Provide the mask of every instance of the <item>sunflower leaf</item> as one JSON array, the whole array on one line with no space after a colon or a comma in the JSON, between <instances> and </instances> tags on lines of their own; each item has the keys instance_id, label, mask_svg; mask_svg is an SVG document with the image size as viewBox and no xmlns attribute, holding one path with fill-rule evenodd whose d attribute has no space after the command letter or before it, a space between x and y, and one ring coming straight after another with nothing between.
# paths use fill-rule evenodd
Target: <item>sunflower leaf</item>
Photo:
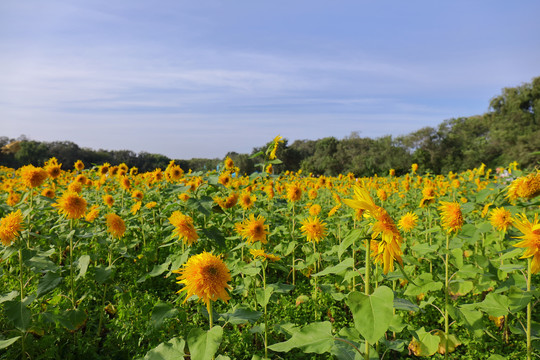
<instances>
[{"instance_id":1,"label":"sunflower leaf","mask_svg":"<svg viewBox=\"0 0 540 360\"><path fill-rule=\"evenodd\" d=\"M223 328L219 326L215 326L207 332L199 328L192 329L188 335L187 340L188 345L191 355L191 360L210 360L216 353L222 341Z\"/></svg>"}]
</instances>

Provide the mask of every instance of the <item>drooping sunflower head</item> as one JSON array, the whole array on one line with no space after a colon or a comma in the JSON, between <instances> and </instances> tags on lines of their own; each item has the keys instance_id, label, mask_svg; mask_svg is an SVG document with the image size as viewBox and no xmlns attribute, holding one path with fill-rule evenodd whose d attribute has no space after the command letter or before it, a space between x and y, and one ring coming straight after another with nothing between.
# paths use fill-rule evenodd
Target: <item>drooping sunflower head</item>
<instances>
[{"instance_id":1,"label":"drooping sunflower head","mask_svg":"<svg viewBox=\"0 0 540 360\"><path fill-rule=\"evenodd\" d=\"M122 218L116 214L114 213L110 213L106 215L106 218L107 230L113 237L120 238L124 235L126 228L125 224Z\"/></svg>"},{"instance_id":2,"label":"drooping sunflower head","mask_svg":"<svg viewBox=\"0 0 540 360\"><path fill-rule=\"evenodd\" d=\"M65 215L69 219L78 219L84 216L87 208L87 201L78 194L74 192L66 191L61 197L54 206L59 207L59 212Z\"/></svg>"},{"instance_id":3,"label":"drooping sunflower head","mask_svg":"<svg viewBox=\"0 0 540 360\"><path fill-rule=\"evenodd\" d=\"M302 233L306 236L307 240L313 242L317 243L326 236L326 224L320 221L319 217L309 217L301 221L302 226L301 229Z\"/></svg>"},{"instance_id":4,"label":"drooping sunflower head","mask_svg":"<svg viewBox=\"0 0 540 360\"><path fill-rule=\"evenodd\" d=\"M402 216L398 222L398 227L403 231L408 232L412 231L415 227L418 221L418 217L415 213L409 212Z\"/></svg>"},{"instance_id":5,"label":"drooping sunflower head","mask_svg":"<svg viewBox=\"0 0 540 360\"><path fill-rule=\"evenodd\" d=\"M15 212L12 212L5 216L4 218L0 219L0 240L4 246L10 246L15 240L19 236L20 232L23 228L23 216L20 209Z\"/></svg>"},{"instance_id":6,"label":"drooping sunflower head","mask_svg":"<svg viewBox=\"0 0 540 360\"><path fill-rule=\"evenodd\" d=\"M462 227L464 223L463 217L460 204L457 202L449 202L441 201L438 209L440 210L441 222L442 227L448 231L446 232L455 232L459 231Z\"/></svg>"},{"instance_id":7,"label":"drooping sunflower head","mask_svg":"<svg viewBox=\"0 0 540 360\"><path fill-rule=\"evenodd\" d=\"M38 187L45 181L48 176L48 174L43 168L39 167L35 167L32 165L25 165L20 170L23 184L29 188L34 188Z\"/></svg>"},{"instance_id":8,"label":"drooping sunflower head","mask_svg":"<svg viewBox=\"0 0 540 360\"><path fill-rule=\"evenodd\" d=\"M93 205L88 211L86 215L85 216L85 220L89 222L93 222L99 215L99 208L97 205Z\"/></svg>"},{"instance_id":9,"label":"drooping sunflower head","mask_svg":"<svg viewBox=\"0 0 540 360\"><path fill-rule=\"evenodd\" d=\"M509 211L504 208L497 207L490 212L489 220L492 226L499 231L506 232L508 228L512 225L512 215Z\"/></svg>"},{"instance_id":10,"label":"drooping sunflower head","mask_svg":"<svg viewBox=\"0 0 540 360\"><path fill-rule=\"evenodd\" d=\"M185 243L189 245L195 242L199 238L195 228L193 224L193 219L189 216L183 214L179 211L174 211L168 219L169 221L176 228L172 231Z\"/></svg>"},{"instance_id":11,"label":"drooping sunflower head","mask_svg":"<svg viewBox=\"0 0 540 360\"><path fill-rule=\"evenodd\" d=\"M228 268L221 258L221 256L217 256L207 252L190 257L183 267L172 272L180 274L176 279L180 281L176 282L185 286L176 293L186 292L186 296L184 300L184 303L194 295L198 297L198 300L203 302L208 306L211 301L216 301L219 299L226 302L231 298L226 290L231 288L228 282L232 280Z\"/></svg>"}]
</instances>

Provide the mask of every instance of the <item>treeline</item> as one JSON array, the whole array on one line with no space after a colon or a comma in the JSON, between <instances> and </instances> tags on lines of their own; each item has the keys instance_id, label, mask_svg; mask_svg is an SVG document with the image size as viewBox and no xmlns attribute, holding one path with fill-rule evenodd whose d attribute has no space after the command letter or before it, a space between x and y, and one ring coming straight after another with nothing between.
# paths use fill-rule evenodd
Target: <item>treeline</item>
<instances>
[{"instance_id":1,"label":"treeline","mask_svg":"<svg viewBox=\"0 0 540 360\"><path fill-rule=\"evenodd\" d=\"M78 160L82 160L87 167L108 163L112 165L126 164L130 167L137 167L140 172L152 171L157 168L166 168L171 159L163 155L143 152L137 154L132 151L126 150L113 151L107 150L95 150L80 147L75 143L67 141L41 142L30 140L23 136L16 139L5 137L0 137L0 146L3 150L0 154L0 165L16 168L29 164L41 167L50 157L56 157L64 170L72 169L74 164ZM215 169L222 159L201 159L196 158L189 160L174 160L179 165L184 169L191 169L195 171L203 171Z\"/></svg>"},{"instance_id":2,"label":"treeline","mask_svg":"<svg viewBox=\"0 0 540 360\"><path fill-rule=\"evenodd\" d=\"M444 121L436 128L426 127L407 135L398 137L386 136L375 139L360 137L356 132L341 140L331 137L316 140L298 140L290 144L286 143L276 152L283 164L275 167L277 171L290 170L298 170L319 175L334 175L352 172L357 176L371 176L375 174L387 174L390 169L395 169L398 175L408 172L412 163L418 163L419 171L437 174L460 171L477 167L484 163L490 168L505 166L516 160L522 168L533 168L540 165L540 77L536 77L531 82L516 87L503 89L502 94L493 98L490 103L488 112L482 115L456 118ZM228 153L242 169L248 173L254 170L254 160L244 154ZM254 149L252 155L266 146Z\"/></svg>"},{"instance_id":3,"label":"treeline","mask_svg":"<svg viewBox=\"0 0 540 360\"><path fill-rule=\"evenodd\" d=\"M361 137L356 132L340 140L332 137L315 140L297 140L290 144L285 140L278 149L277 156L283 163L274 167L274 172L278 173L286 170L299 171L321 175L334 175L352 173L358 176L369 176L388 173L389 169L395 169L397 175L408 172L412 163L418 163L420 172L439 174L475 168L483 163L492 168L506 165L516 160L522 168L532 168L540 164L540 76L530 82L516 87L503 89L501 94L491 99L488 112L482 115L445 120L437 128L426 127L407 135L398 137L386 136L374 139ZM165 168L171 159L162 155L143 152L138 154L128 150L112 151L82 148L71 142L37 142L25 138L13 139L0 136L0 144L4 149L0 156L0 165L18 167L28 164L41 165L52 156L56 157L66 170L71 168L76 160L81 159L86 165L109 163L113 165L124 163L131 167L135 166L141 171L151 171L157 168ZM270 142L253 150L250 154L228 153L242 173L250 174L260 169L255 166L261 160L250 156L267 148ZM174 160L185 170L203 171L214 169L222 159ZM18 139L17 149L6 149L5 145L12 143Z\"/></svg>"}]
</instances>

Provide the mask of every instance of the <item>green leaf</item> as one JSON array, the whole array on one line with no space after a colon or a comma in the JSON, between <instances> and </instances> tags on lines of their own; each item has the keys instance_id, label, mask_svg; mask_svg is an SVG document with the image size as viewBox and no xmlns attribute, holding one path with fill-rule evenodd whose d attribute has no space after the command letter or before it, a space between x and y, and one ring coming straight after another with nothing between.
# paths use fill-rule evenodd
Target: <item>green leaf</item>
<instances>
[{"instance_id":1,"label":"green leaf","mask_svg":"<svg viewBox=\"0 0 540 360\"><path fill-rule=\"evenodd\" d=\"M15 290L14 290L9 293L5 295L0 296L0 304L7 301L10 301L16 298L19 294L19 292Z\"/></svg>"},{"instance_id":2,"label":"green leaf","mask_svg":"<svg viewBox=\"0 0 540 360\"><path fill-rule=\"evenodd\" d=\"M14 337L7 340L0 340L0 349L2 349L6 348L16 342L21 336L16 336L18 337Z\"/></svg>"},{"instance_id":3,"label":"green leaf","mask_svg":"<svg viewBox=\"0 0 540 360\"><path fill-rule=\"evenodd\" d=\"M13 322L16 328L22 331L26 331L31 321L31 313L29 309L24 304L19 301L10 301L5 303L4 307L5 313L6 318Z\"/></svg>"},{"instance_id":4,"label":"green leaf","mask_svg":"<svg viewBox=\"0 0 540 360\"><path fill-rule=\"evenodd\" d=\"M185 342L183 339L175 337L168 341L160 344L156 347L147 352L146 357L145 355L144 360L172 360L183 359L185 354L184 350L185 346Z\"/></svg>"},{"instance_id":5,"label":"green leaf","mask_svg":"<svg viewBox=\"0 0 540 360\"><path fill-rule=\"evenodd\" d=\"M449 289L450 295L457 296L463 296L470 292L474 287L474 285L472 281L467 281L463 280L459 280L451 281L449 284Z\"/></svg>"},{"instance_id":6,"label":"green leaf","mask_svg":"<svg viewBox=\"0 0 540 360\"><path fill-rule=\"evenodd\" d=\"M224 320L229 322L234 325L243 324L249 322L254 323L262 316L262 312L258 311L254 311L246 308L237 308L231 313L225 313L220 315Z\"/></svg>"},{"instance_id":7,"label":"green leaf","mask_svg":"<svg viewBox=\"0 0 540 360\"><path fill-rule=\"evenodd\" d=\"M161 326L165 319L173 317L178 313L178 309L175 308L171 305L166 303L160 302L155 305L152 311L151 320L152 325L156 328Z\"/></svg>"},{"instance_id":8,"label":"green leaf","mask_svg":"<svg viewBox=\"0 0 540 360\"><path fill-rule=\"evenodd\" d=\"M37 296L39 297L55 289L62 280L62 278L58 273L52 272L47 272L39 281L37 288Z\"/></svg>"},{"instance_id":9,"label":"green leaf","mask_svg":"<svg viewBox=\"0 0 540 360\"><path fill-rule=\"evenodd\" d=\"M410 350L417 356L432 356L438 349L439 344L440 340L439 336L433 335L429 332L426 332L423 327L417 330L414 338L410 346L414 344L414 348Z\"/></svg>"},{"instance_id":10,"label":"green leaf","mask_svg":"<svg viewBox=\"0 0 540 360\"><path fill-rule=\"evenodd\" d=\"M324 270L312 275L314 277L316 277L331 274L340 274L344 273L348 269L353 267L353 260L352 258L348 258L336 265L325 268Z\"/></svg>"},{"instance_id":11,"label":"green leaf","mask_svg":"<svg viewBox=\"0 0 540 360\"><path fill-rule=\"evenodd\" d=\"M340 245L339 244L338 256L341 260L341 258L343 254L355 241L355 240L359 239L362 233L363 232L359 229L352 229L348 234L342 241Z\"/></svg>"},{"instance_id":12,"label":"green leaf","mask_svg":"<svg viewBox=\"0 0 540 360\"><path fill-rule=\"evenodd\" d=\"M294 348L298 348L307 353L313 353L322 354L330 351L334 343L334 338L331 332L331 323L327 321L325 322L316 322L305 326L299 330L293 333L292 337L287 341L270 345L268 348L273 351L280 352L287 352Z\"/></svg>"},{"instance_id":13,"label":"green leaf","mask_svg":"<svg viewBox=\"0 0 540 360\"><path fill-rule=\"evenodd\" d=\"M112 267L107 267L99 266L95 268L95 279L98 283L102 284L104 283L111 277L112 273Z\"/></svg>"},{"instance_id":14,"label":"green leaf","mask_svg":"<svg viewBox=\"0 0 540 360\"><path fill-rule=\"evenodd\" d=\"M507 315L509 312L509 300L507 296L500 294L489 293L486 297L482 302L478 304L478 307L489 315L497 317Z\"/></svg>"},{"instance_id":15,"label":"green leaf","mask_svg":"<svg viewBox=\"0 0 540 360\"><path fill-rule=\"evenodd\" d=\"M78 279L85 276L86 273L91 259L89 255L83 255L78 259L78 263L77 267L79 268L79 273L76 279Z\"/></svg>"},{"instance_id":16,"label":"green leaf","mask_svg":"<svg viewBox=\"0 0 540 360\"><path fill-rule=\"evenodd\" d=\"M273 283L266 286L273 288L274 293L284 294L289 292L294 289L295 286L294 285L279 283Z\"/></svg>"},{"instance_id":17,"label":"green leaf","mask_svg":"<svg viewBox=\"0 0 540 360\"><path fill-rule=\"evenodd\" d=\"M424 273L415 278L416 284L409 283L403 295L410 296L416 296L422 294L426 294L431 291L439 291L444 285L440 282L436 282L432 280L432 275L429 273Z\"/></svg>"},{"instance_id":18,"label":"green leaf","mask_svg":"<svg viewBox=\"0 0 540 360\"><path fill-rule=\"evenodd\" d=\"M192 329L188 335L187 341L192 360L211 360L217 351L222 341L223 328L219 326L215 326L207 332L199 328Z\"/></svg>"},{"instance_id":19,"label":"green leaf","mask_svg":"<svg viewBox=\"0 0 540 360\"><path fill-rule=\"evenodd\" d=\"M527 292L520 289L516 287L512 287L508 293L509 306L510 312L515 314L527 306L527 305L533 298L532 292Z\"/></svg>"},{"instance_id":20,"label":"green leaf","mask_svg":"<svg viewBox=\"0 0 540 360\"><path fill-rule=\"evenodd\" d=\"M87 318L86 313L82 310L78 309L72 310L74 309L65 311L57 317L58 322L63 326L69 330L76 330L82 326L85 322Z\"/></svg>"},{"instance_id":21,"label":"green leaf","mask_svg":"<svg viewBox=\"0 0 540 360\"><path fill-rule=\"evenodd\" d=\"M415 312L419 310L419 306L406 299L398 298L394 298L394 302L393 305L395 309L400 310L411 311L415 311Z\"/></svg>"},{"instance_id":22,"label":"green leaf","mask_svg":"<svg viewBox=\"0 0 540 360\"><path fill-rule=\"evenodd\" d=\"M267 289L257 288L255 291L256 295L257 303L263 307L267 305L274 290L274 288L270 287L265 288Z\"/></svg>"},{"instance_id":23,"label":"green leaf","mask_svg":"<svg viewBox=\"0 0 540 360\"><path fill-rule=\"evenodd\" d=\"M359 332L368 342L373 344L381 338L387 330L393 317L393 302L394 296L392 290L385 286L380 286L370 295L366 295L355 291L349 294L346 302L351 310L356 328Z\"/></svg>"},{"instance_id":24,"label":"green leaf","mask_svg":"<svg viewBox=\"0 0 540 360\"><path fill-rule=\"evenodd\" d=\"M420 243L411 247L411 249L414 253L415 254L420 256L424 256L427 254L435 252L438 250L439 246L438 244L429 245L428 243Z\"/></svg>"}]
</instances>

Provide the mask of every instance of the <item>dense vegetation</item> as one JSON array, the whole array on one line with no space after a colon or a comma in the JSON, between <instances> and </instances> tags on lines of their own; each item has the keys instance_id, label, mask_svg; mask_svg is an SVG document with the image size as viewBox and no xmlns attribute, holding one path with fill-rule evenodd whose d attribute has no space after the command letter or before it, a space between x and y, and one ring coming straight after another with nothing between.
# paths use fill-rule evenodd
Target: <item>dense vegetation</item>
<instances>
[{"instance_id":1,"label":"dense vegetation","mask_svg":"<svg viewBox=\"0 0 540 360\"><path fill-rule=\"evenodd\" d=\"M289 145L287 141L278 151L278 156L284 163L275 167L276 172L287 170L334 176L351 172L358 176L371 176L375 174L386 174L389 169L395 169L397 174L405 174L411 163L419 163L419 171L441 174L451 171L463 171L484 164L491 168L504 166L515 160L524 168L531 168L537 165L540 159L540 76L530 82L516 87L503 89L502 93L491 100L488 112L482 115L445 120L436 128L426 127L407 135L398 137L386 136L377 139L363 138L355 133L341 140L331 137L315 140L298 140ZM143 172L166 167L170 159L162 155L143 153L136 154L128 150L114 151L84 149L71 142L40 142L28 140L22 137L19 151L0 154L0 165L18 167L28 164L40 165L53 156L68 167L79 159L88 164L101 164L107 162L113 165L124 163ZM175 160L184 169L199 171L214 169L220 160L216 159ZM226 154L235 161L241 172L249 174L256 170L254 161L249 154L231 153ZM0 147L16 140L0 136ZM266 148L269 143L253 150L252 154Z\"/></svg>"}]
</instances>

